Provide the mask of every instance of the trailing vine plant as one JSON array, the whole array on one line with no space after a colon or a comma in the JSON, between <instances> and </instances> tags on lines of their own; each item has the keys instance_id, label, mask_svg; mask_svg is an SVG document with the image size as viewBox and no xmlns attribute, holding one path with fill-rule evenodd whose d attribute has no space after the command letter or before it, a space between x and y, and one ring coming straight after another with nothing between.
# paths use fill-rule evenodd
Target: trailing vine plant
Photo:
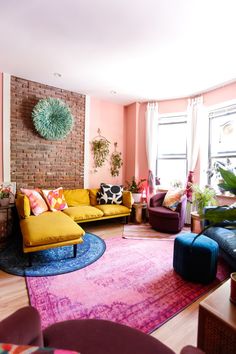
<instances>
[{"instance_id":1,"label":"trailing vine plant","mask_svg":"<svg viewBox=\"0 0 236 354\"><path fill-rule=\"evenodd\" d=\"M123 165L123 161L121 156L121 152L117 152L116 149L118 144L115 141L114 145L115 149L111 156L110 163L111 167L110 168L111 175L114 177L119 176L119 171L122 165Z\"/></svg>"},{"instance_id":2,"label":"trailing vine plant","mask_svg":"<svg viewBox=\"0 0 236 354\"><path fill-rule=\"evenodd\" d=\"M110 143L105 137L101 136L101 132L99 128L98 130L98 134L100 134L92 140L91 144L91 148L93 155L95 171L96 171L97 168L102 167L106 160L109 153L109 147Z\"/></svg>"}]
</instances>

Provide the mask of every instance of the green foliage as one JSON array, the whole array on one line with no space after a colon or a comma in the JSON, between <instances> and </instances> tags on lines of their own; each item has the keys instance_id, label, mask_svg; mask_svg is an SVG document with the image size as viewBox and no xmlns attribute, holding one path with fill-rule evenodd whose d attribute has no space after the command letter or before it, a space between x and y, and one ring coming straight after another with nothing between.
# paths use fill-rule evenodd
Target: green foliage
<instances>
[{"instance_id":1,"label":"green foliage","mask_svg":"<svg viewBox=\"0 0 236 354\"><path fill-rule=\"evenodd\" d=\"M94 161L94 166L95 168L102 167L107 158L107 157L109 153L109 146L110 142L107 140L103 138L98 138L100 139L96 139L91 142L91 147L93 155Z\"/></svg>"},{"instance_id":2,"label":"green foliage","mask_svg":"<svg viewBox=\"0 0 236 354\"><path fill-rule=\"evenodd\" d=\"M143 182L147 180L146 179L142 179L138 181L137 182L135 178L133 175L131 182L127 181L126 182L127 185L125 189L132 192L133 193L142 193L142 192L144 188Z\"/></svg>"},{"instance_id":3,"label":"green foliage","mask_svg":"<svg viewBox=\"0 0 236 354\"><path fill-rule=\"evenodd\" d=\"M36 105L33 110L32 115L33 120L36 131L44 138L48 140L61 140L66 137L71 130L73 126L74 120L69 108L62 100L55 98L48 98L46 99L41 99Z\"/></svg>"},{"instance_id":4,"label":"green foliage","mask_svg":"<svg viewBox=\"0 0 236 354\"><path fill-rule=\"evenodd\" d=\"M231 221L235 221L236 219L236 207L222 207L221 206L211 209L206 209L204 217L206 219L212 223L219 223L226 220Z\"/></svg>"},{"instance_id":5,"label":"green foliage","mask_svg":"<svg viewBox=\"0 0 236 354\"><path fill-rule=\"evenodd\" d=\"M230 207L219 207L212 209L207 210L206 209L204 218L208 220L211 223L219 223L227 220L228 221L236 221L236 206L232 206ZM222 177L223 181L223 182L219 184L219 187L236 195L236 175L232 171L224 169L220 167L219 166L219 171Z\"/></svg>"},{"instance_id":6,"label":"green foliage","mask_svg":"<svg viewBox=\"0 0 236 354\"><path fill-rule=\"evenodd\" d=\"M0 199L7 198L11 197L10 196L10 192L11 193L9 188L5 188L1 187L0 190Z\"/></svg>"},{"instance_id":7,"label":"green foliage","mask_svg":"<svg viewBox=\"0 0 236 354\"><path fill-rule=\"evenodd\" d=\"M223 169L224 168L219 167L219 171L224 181L223 182L218 184L219 187L226 191L228 191L235 195L236 195L236 176L232 171Z\"/></svg>"},{"instance_id":8,"label":"green foliage","mask_svg":"<svg viewBox=\"0 0 236 354\"><path fill-rule=\"evenodd\" d=\"M206 186L202 189L199 185L195 184L192 185L193 195L193 206L194 204L197 208L198 213L200 216L203 215L203 211L206 206L215 205L216 205L216 198L215 200L216 194L213 188Z\"/></svg>"},{"instance_id":9,"label":"green foliage","mask_svg":"<svg viewBox=\"0 0 236 354\"><path fill-rule=\"evenodd\" d=\"M119 171L122 165L123 165L123 161L121 156L121 152L118 152L114 151L111 156L111 166L110 170L112 177L119 176Z\"/></svg>"}]
</instances>

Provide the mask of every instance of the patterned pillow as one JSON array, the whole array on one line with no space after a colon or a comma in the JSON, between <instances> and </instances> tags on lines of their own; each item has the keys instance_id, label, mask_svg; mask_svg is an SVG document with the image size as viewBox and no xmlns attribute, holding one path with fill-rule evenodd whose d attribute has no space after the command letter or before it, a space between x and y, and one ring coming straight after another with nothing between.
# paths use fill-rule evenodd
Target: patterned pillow
<instances>
[{"instance_id":1,"label":"patterned pillow","mask_svg":"<svg viewBox=\"0 0 236 354\"><path fill-rule=\"evenodd\" d=\"M171 210L175 211L178 205L181 201L182 197L184 193L184 190L176 189L172 190L169 190L166 194L162 205L167 208L171 209Z\"/></svg>"},{"instance_id":2,"label":"patterned pillow","mask_svg":"<svg viewBox=\"0 0 236 354\"><path fill-rule=\"evenodd\" d=\"M27 196L29 200L32 213L36 216L37 216L46 211L48 211L48 207L46 203L40 193L39 190L35 189L27 189L21 188L21 193Z\"/></svg>"},{"instance_id":3,"label":"patterned pillow","mask_svg":"<svg viewBox=\"0 0 236 354\"><path fill-rule=\"evenodd\" d=\"M67 204L64 196L62 187L60 187L54 190L42 190L43 194L47 201L50 209L52 211L59 211L68 208L68 206Z\"/></svg>"},{"instance_id":4,"label":"patterned pillow","mask_svg":"<svg viewBox=\"0 0 236 354\"><path fill-rule=\"evenodd\" d=\"M63 349L58 349L46 347L42 347L27 345L17 345L9 343L0 343L0 353L9 354L30 354L32 353L37 354L41 354L45 352L45 354L80 354L79 352Z\"/></svg>"},{"instance_id":5,"label":"patterned pillow","mask_svg":"<svg viewBox=\"0 0 236 354\"><path fill-rule=\"evenodd\" d=\"M100 187L100 192L98 192L97 198L98 204L122 204L122 199L123 187L119 185L115 185L102 183Z\"/></svg>"}]
</instances>

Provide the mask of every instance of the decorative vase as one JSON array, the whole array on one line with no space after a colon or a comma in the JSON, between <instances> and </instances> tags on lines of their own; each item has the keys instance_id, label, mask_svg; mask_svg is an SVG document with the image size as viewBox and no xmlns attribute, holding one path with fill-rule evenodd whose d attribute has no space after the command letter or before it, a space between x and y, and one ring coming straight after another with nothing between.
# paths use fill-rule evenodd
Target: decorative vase
<instances>
[{"instance_id":1,"label":"decorative vase","mask_svg":"<svg viewBox=\"0 0 236 354\"><path fill-rule=\"evenodd\" d=\"M9 204L9 197L5 198L0 199L0 205L3 206L8 206Z\"/></svg>"},{"instance_id":2,"label":"decorative vase","mask_svg":"<svg viewBox=\"0 0 236 354\"><path fill-rule=\"evenodd\" d=\"M132 198L133 196L134 203L140 203L141 201L141 199L142 193L132 193Z\"/></svg>"}]
</instances>

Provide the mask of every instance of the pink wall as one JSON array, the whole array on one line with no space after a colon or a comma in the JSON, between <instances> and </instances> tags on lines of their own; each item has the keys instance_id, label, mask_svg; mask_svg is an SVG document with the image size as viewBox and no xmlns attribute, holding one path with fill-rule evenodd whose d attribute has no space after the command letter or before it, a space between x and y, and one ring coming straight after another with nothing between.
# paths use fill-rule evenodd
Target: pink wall
<instances>
[{"instance_id":1,"label":"pink wall","mask_svg":"<svg viewBox=\"0 0 236 354\"><path fill-rule=\"evenodd\" d=\"M125 133L126 155L125 176L125 180L129 180L134 176L136 175L136 171L135 169L137 164L136 163L136 149L137 127L137 102L126 107L125 108L125 128L126 126Z\"/></svg>"},{"instance_id":2,"label":"pink wall","mask_svg":"<svg viewBox=\"0 0 236 354\"><path fill-rule=\"evenodd\" d=\"M174 113L181 112L185 112L187 108L188 100L187 98L180 98L182 99L168 100L158 102L158 109L160 114Z\"/></svg>"},{"instance_id":3,"label":"pink wall","mask_svg":"<svg viewBox=\"0 0 236 354\"><path fill-rule=\"evenodd\" d=\"M4 181L3 180L3 142L2 138L3 118L3 75L0 71L0 182Z\"/></svg>"},{"instance_id":4,"label":"pink wall","mask_svg":"<svg viewBox=\"0 0 236 354\"><path fill-rule=\"evenodd\" d=\"M145 117L146 103L137 104L133 103L132 105L125 107L126 117L127 145L126 157L127 163L126 169L125 171L126 179L133 175L139 178L146 178L148 173L145 145L145 136L146 132L145 125ZM203 99L205 106L209 106L236 99L236 82L226 85L211 91L203 93ZM184 112L187 110L188 98L180 98L182 99L168 100L158 102L159 112L161 114ZM198 159L195 175L195 182L198 184L200 175L200 160ZM134 136L134 131L137 136Z\"/></svg>"},{"instance_id":5,"label":"pink wall","mask_svg":"<svg viewBox=\"0 0 236 354\"><path fill-rule=\"evenodd\" d=\"M203 95L205 105L208 106L214 105L222 102L231 100L236 99L236 82L234 82L234 83L226 85L214 90L208 92Z\"/></svg>"},{"instance_id":6,"label":"pink wall","mask_svg":"<svg viewBox=\"0 0 236 354\"><path fill-rule=\"evenodd\" d=\"M98 127L101 131L101 135L107 138L110 142L110 154L107 161L103 167L98 168L98 172L94 172L92 153L89 154L90 158L89 179L89 187L94 188L99 187L101 182L109 183L122 184L124 181L124 167L120 168L120 175L117 177L112 177L110 173L110 166L109 161L111 153L114 151L114 143L117 142L118 143L117 150L122 153L122 157L125 165L126 165L125 158L125 150L124 127L124 106L105 101L100 100L92 97L90 104L90 117L89 140L90 141L98 135Z\"/></svg>"}]
</instances>

